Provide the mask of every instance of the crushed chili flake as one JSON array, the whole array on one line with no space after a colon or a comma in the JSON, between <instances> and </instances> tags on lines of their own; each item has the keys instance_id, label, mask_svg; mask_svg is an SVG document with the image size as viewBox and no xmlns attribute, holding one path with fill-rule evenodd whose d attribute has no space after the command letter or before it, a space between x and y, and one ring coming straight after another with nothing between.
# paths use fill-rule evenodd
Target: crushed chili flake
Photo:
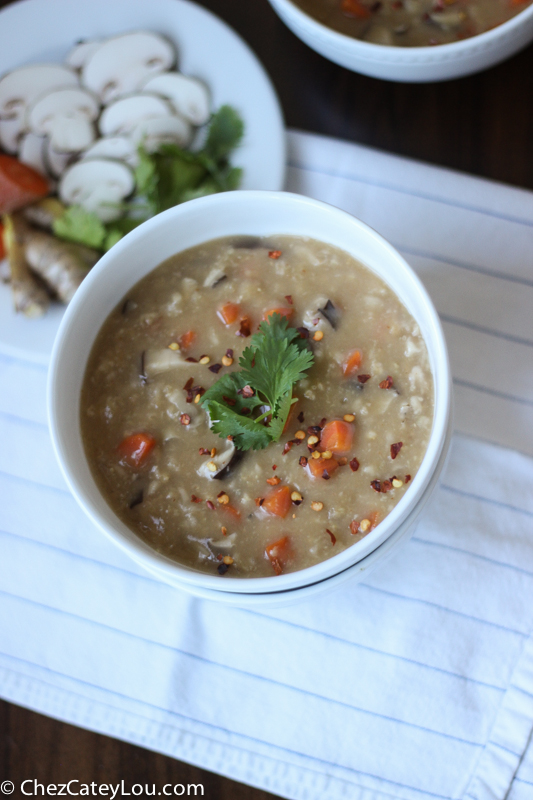
<instances>
[{"instance_id":1,"label":"crushed chili flake","mask_svg":"<svg viewBox=\"0 0 533 800\"><path fill-rule=\"evenodd\" d=\"M281 479L277 476L273 476L275 477L268 478L266 482L270 485L274 486L279 484L281 481Z\"/></svg>"},{"instance_id":2,"label":"crushed chili flake","mask_svg":"<svg viewBox=\"0 0 533 800\"><path fill-rule=\"evenodd\" d=\"M235 334L242 337L247 337L251 335L251 319L247 316L241 318L239 330Z\"/></svg>"},{"instance_id":3,"label":"crushed chili flake","mask_svg":"<svg viewBox=\"0 0 533 800\"><path fill-rule=\"evenodd\" d=\"M370 484L373 489L377 492L381 492L381 481L377 480L373 480Z\"/></svg>"},{"instance_id":4,"label":"crushed chili flake","mask_svg":"<svg viewBox=\"0 0 533 800\"><path fill-rule=\"evenodd\" d=\"M191 497L191 501L195 503L199 503L203 502L202 499L197 497L196 495L192 494Z\"/></svg>"},{"instance_id":5,"label":"crushed chili flake","mask_svg":"<svg viewBox=\"0 0 533 800\"><path fill-rule=\"evenodd\" d=\"M297 417L298 421L301 423L305 422L304 421L304 413L302 412L300 412Z\"/></svg>"},{"instance_id":6,"label":"crushed chili flake","mask_svg":"<svg viewBox=\"0 0 533 800\"><path fill-rule=\"evenodd\" d=\"M255 504L259 507L261 507L264 502L264 498L258 497L259 498L255 498Z\"/></svg>"},{"instance_id":7,"label":"crushed chili flake","mask_svg":"<svg viewBox=\"0 0 533 800\"><path fill-rule=\"evenodd\" d=\"M217 570L217 571L220 575L224 575L229 569L229 565L223 562L218 565Z\"/></svg>"},{"instance_id":8,"label":"crushed chili flake","mask_svg":"<svg viewBox=\"0 0 533 800\"><path fill-rule=\"evenodd\" d=\"M300 338L304 339L308 339L309 337L309 331L307 328L303 327L299 327L297 328L296 329L299 334L300 334Z\"/></svg>"},{"instance_id":9,"label":"crushed chili flake","mask_svg":"<svg viewBox=\"0 0 533 800\"><path fill-rule=\"evenodd\" d=\"M190 415L184 413L180 415L180 421L182 425L187 426L191 423L191 419Z\"/></svg>"},{"instance_id":10,"label":"crushed chili flake","mask_svg":"<svg viewBox=\"0 0 533 800\"><path fill-rule=\"evenodd\" d=\"M194 378L192 377L191 376L183 387L184 392L185 391L189 391L192 387L194 382Z\"/></svg>"},{"instance_id":11,"label":"crushed chili flake","mask_svg":"<svg viewBox=\"0 0 533 800\"><path fill-rule=\"evenodd\" d=\"M332 532L328 529L326 529L326 531L330 538L333 546L336 542L336 538Z\"/></svg>"},{"instance_id":12,"label":"crushed chili flake","mask_svg":"<svg viewBox=\"0 0 533 800\"><path fill-rule=\"evenodd\" d=\"M210 455L210 451L208 448L204 448L203 447L199 448L199 454L202 455Z\"/></svg>"},{"instance_id":13,"label":"crushed chili flake","mask_svg":"<svg viewBox=\"0 0 533 800\"><path fill-rule=\"evenodd\" d=\"M215 508L214 504L209 500L207 500L206 503L207 507L211 510L214 510Z\"/></svg>"},{"instance_id":14,"label":"crushed chili flake","mask_svg":"<svg viewBox=\"0 0 533 800\"><path fill-rule=\"evenodd\" d=\"M288 441L284 446L282 453L284 455L288 453L291 449L293 445L293 443L292 441Z\"/></svg>"},{"instance_id":15,"label":"crushed chili flake","mask_svg":"<svg viewBox=\"0 0 533 800\"><path fill-rule=\"evenodd\" d=\"M294 438L296 439L291 440L292 444L296 445L300 445L302 444L304 440L302 439Z\"/></svg>"},{"instance_id":16,"label":"crushed chili flake","mask_svg":"<svg viewBox=\"0 0 533 800\"><path fill-rule=\"evenodd\" d=\"M392 481L390 480L384 480L382 483L382 490L381 488L382 493L386 493L392 489Z\"/></svg>"},{"instance_id":17,"label":"crushed chili flake","mask_svg":"<svg viewBox=\"0 0 533 800\"><path fill-rule=\"evenodd\" d=\"M384 389L391 389L393 386L393 380L391 376L386 376L388 377L379 383L379 388Z\"/></svg>"},{"instance_id":18,"label":"crushed chili flake","mask_svg":"<svg viewBox=\"0 0 533 800\"><path fill-rule=\"evenodd\" d=\"M285 298L290 305L293 305L293 300L292 295L286 295Z\"/></svg>"},{"instance_id":19,"label":"crushed chili flake","mask_svg":"<svg viewBox=\"0 0 533 800\"><path fill-rule=\"evenodd\" d=\"M358 460L355 456L349 463L350 468L354 473L358 470L360 465Z\"/></svg>"},{"instance_id":20,"label":"crushed chili flake","mask_svg":"<svg viewBox=\"0 0 533 800\"><path fill-rule=\"evenodd\" d=\"M223 395L222 398L229 406L233 406L236 404L236 400L227 396Z\"/></svg>"},{"instance_id":21,"label":"crushed chili flake","mask_svg":"<svg viewBox=\"0 0 533 800\"><path fill-rule=\"evenodd\" d=\"M228 348L225 353L226 357L231 358L233 358L234 351L230 348Z\"/></svg>"},{"instance_id":22,"label":"crushed chili flake","mask_svg":"<svg viewBox=\"0 0 533 800\"><path fill-rule=\"evenodd\" d=\"M254 396L255 392L250 385L246 385L236 393L242 395L243 398L250 398Z\"/></svg>"},{"instance_id":23,"label":"crushed chili flake","mask_svg":"<svg viewBox=\"0 0 533 800\"><path fill-rule=\"evenodd\" d=\"M279 250L273 250L268 253L269 258L276 260L281 256L282 252Z\"/></svg>"},{"instance_id":24,"label":"crushed chili flake","mask_svg":"<svg viewBox=\"0 0 533 800\"><path fill-rule=\"evenodd\" d=\"M275 464L273 464L272 467L273 470L276 470L277 469L277 465Z\"/></svg>"},{"instance_id":25,"label":"crushed chili flake","mask_svg":"<svg viewBox=\"0 0 533 800\"><path fill-rule=\"evenodd\" d=\"M320 430L323 429L327 421L327 418L322 418L319 424L319 428Z\"/></svg>"},{"instance_id":26,"label":"crushed chili flake","mask_svg":"<svg viewBox=\"0 0 533 800\"><path fill-rule=\"evenodd\" d=\"M251 409L245 407L241 409L240 413L243 415L248 415L251 413Z\"/></svg>"},{"instance_id":27,"label":"crushed chili flake","mask_svg":"<svg viewBox=\"0 0 533 800\"><path fill-rule=\"evenodd\" d=\"M359 530L359 523L355 519L353 520L352 520L349 526L351 534L356 536Z\"/></svg>"},{"instance_id":28,"label":"crushed chili flake","mask_svg":"<svg viewBox=\"0 0 533 800\"><path fill-rule=\"evenodd\" d=\"M306 467L308 463L308 459L304 456L301 456L299 460L299 465L303 467Z\"/></svg>"},{"instance_id":29,"label":"crushed chili flake","mask_svg":"<svg viewBox=\"0 0 533 800\"><path fill-rule=\"evenodd\" d=\"M400 451L403 445L403 442L398 442L390 445L390 451L391 459L395 459Z\"/></svg>"},{"instance_id":30,"label":"crushed chili flake","mask_svg":"<svg viewBox=\"0 0 533 800\"><path fill-rule=\"evenodd\" d=\"M212 372L216 374L218 374L218 373L222 367L222 364L216 363L212 365L207 368Z\"/></svg>"},{"instance_id":31,"label":"crushed chili flake","mask_svg":"<svg viewBox=\"0 0 533 800\"><path fill-rule=\"evenodd\" d=\"M358 382L362 384L366 383L371 377L371 375L365 374L360 374L362 375L358 375L357 378Z\"/></svg>"},{"instance_id":32,"label":"crushed chili flake","mask_svg":"<svg viewBox=\"0 0 533 800\"><path fill-rule=\"evenodd\" d=\"M411 480L411 476L410 474L406 474L405 477L404 482L407 483Z\"/></svg>"},{"instance_id":33,"label":"crushed chili flake","mask_svg":"<svg viewBox=\"0 0 533 800\"><path fill-rule=\"evenodd\" d=\"M322 429L321 426L310 426L307 428L307 432L309 435L313 435L320 434Z\"/></svg>"},{"instance_id":34,"label":"crushed chili flake","mask_svg":"<svg viewBox=\"0 0 533 800\"><path fill-rule=\"evenodd\" d=\"M198 359L196 359L192 357L188 357L185 359L187 362L194 363L198 363Z\"/></svg>"}]
</instances>

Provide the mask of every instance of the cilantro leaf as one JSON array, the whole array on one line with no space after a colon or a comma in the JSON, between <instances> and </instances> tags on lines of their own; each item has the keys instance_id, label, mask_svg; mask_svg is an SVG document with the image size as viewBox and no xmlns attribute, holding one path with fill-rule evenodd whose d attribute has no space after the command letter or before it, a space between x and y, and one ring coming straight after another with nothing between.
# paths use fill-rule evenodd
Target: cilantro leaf
<instances>
[{"instance_id":1,"label":"cilantro leaf","mask_svg":"<svg viewBox=\"0 0 533 800\"><path fill-rule=\"evenodd\" d=\"M210 124L206 142L204 148L204 153L216 162L227 159L232 151L241 143L244 131L244 125L240 117L235 109L228 105L223 105L212 117Z\"/></svg>"},{"instance_id":2,"label":"cilantro leaf","mask_svg":"<svg viewBox=\"0 0 533 800\"><path fill-rule=\"evenodd\" d=\"M280 439L293 403L292 390L295 383L304 377L314 361L314 356L296 329L289 327L287 319L275 313L262 323L258 332L252 337L250 346L245 349L239 361L242 369L222 376L202 397L201 402L209 413L211 420L211 429L222 437L232 436L236 446L241 450L265 448L270 442Z\"/></svg>"},{"instance_id":3,"label":"cilantro leaf","mask_svg":"<svg viewBox=\"0 0 533 800\"><path fill-rule=\"evenodd\" d=\"M54 220L53 225L53 231L60 238L86 245L86 246L98 249L102 249L106 235L106 228L95 213L86 210L80 206L73 205L65 210L61 216Z\"/></svg>"}]
</instances>

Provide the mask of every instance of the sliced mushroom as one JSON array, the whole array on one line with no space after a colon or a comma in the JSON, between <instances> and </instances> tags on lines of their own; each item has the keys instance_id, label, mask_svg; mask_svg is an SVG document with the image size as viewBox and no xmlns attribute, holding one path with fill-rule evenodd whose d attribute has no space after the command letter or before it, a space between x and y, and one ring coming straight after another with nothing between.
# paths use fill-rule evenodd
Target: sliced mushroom
<instances>
[{"instance_id":1,"label":"sliced mushroom","mask_svg":"<svg viewBox=\"0 0 533 800\"><path fill-rule=\"evenodd\" d=\"M244 455L243 451L237 449L232 441L227 441L228 447L211 458L203 461L196 473L202 477L213 479L223 479L227 477L236 465L240 462Z\"/></svg>"},{"instance_id":2,"label":"sliced mushroom","mask_svg":"<svg viewBox=\"0 0 533 800\"><path fill-rule=\"evenodd\" d=\"M99 123L100 132L105 136L128 135L141 121L152 118L159 118L172 115L172 110L168 102L156 95L142 94L133 94L115 101L102 112Z\"/></svg>"},{"instance_id":3,"label":"sliced mushroom","mask_svg":"<svg viewBox=\"0 0 533 800\"><path fill-rule=\"evenodd\" d=\"M16 154L18 150L21 136L23 132L22 130L21 121L17 118L12 119L0 119L0 148L6 152L12 154Z\"/></svg>"},{"instance_id":4,"label":"sliced mushroom","mask_svg":"<svg viewBox=\"0 0 533 800\"><path fill-rule=\"evenodd\" d=\"M59 153L76 153L87 148L94 141L95 135L93 122L97 119L99 112L99 104L97 98L89 92L80 88L68 88L57 89L37 99L27 111L27 125L32 132L38 135L48 135L50 139L50 146Z\"/></svg>"},{"instance_id":5,"label":"sliced mushroom","mask_svg":"<svg viewBox=\"0 0 533 800\"><path fill-rule=\"evenodd\" d=\"M213 288L221 283L227 279L227 275L226 275L221 267L215 267L210 270L203 283L203 288Z\"/></svg>"},{"instance_id":6,"label":"sliced mushroom","mask_svg":"<svg viewBox=\"0 0 533 800\"><path fill-rule=\"evenodd\" d=\"M79 161L68 168L61 179L59 186L59 197L67 205L80 205L88 211L92 211L104 222L108 222L118 218L122 213L119 205L134 190L135 182L132 170L126 164L116 161L101 159L88 159L83 161Z\"/></svg>"},{"instance_id":7,"label":"sliced mushroom","mask_svg":"<svg viewBox=\"0 0 533 800\"><path fill-rule=\"evenodd\" d=\"M336 329L338 324L340 320L341 315L339 309L328 299L324 307L318 308L318 312L323 318L327 320L333 329Z\"/></svg>"},{"instance_id":8,"label":"sliced mushroom","mask_svg":"<svg viewBox=\"0 0 533 800\"><path fill-rule=\"evenodd\" d=\"M87 40L78 42L68 54L65 60L66 64L73 69L77 70L81 70L102 44L102 40Z\"/></svg>"},{"instance_id":9,"label":"sliced mushroom","mask_svg":"<svg viewBox=\"0 0 533 800\"><path fill-rule=\"evenodd\" d=\"M167 40L155 33L140 31L126 34L109 39L101 45L87 61L82 70L82 83L97 94L105 105L128 93L135 92L148 77L158 74L168 69L173 65L175 58L174 49Z\"/></svg>"},{"instance_id":10,"label":"sliced mushroom","mask_svg":"<svg viewBox=\"0 0 533 800\"><path fill-rule=\"evenodd\" d=\"M39 136L32 133L27 133L23 135L19 145L18 157L21 162L32 167L44 176L48 175L44 154L44 149L45 137Z\"/></svg>"},{"instance_id":11,"label":"sliced mushroom","mask_svg":"<svg viewBox=\"0 0 533 800\"><path fill-rule=\"evenodd\" d=\"M183 148L187 147L191 140L192 136L192 129L190 123L181 117L175 116L167 116L163 117L156 117L143 120L137 124L131 133L132 141L137 145L142 145L148 153L155 152L161 144L175 144Z\"/></svg>"},{"instance_id":12,"label":"sliced mushroom","mask_svg":"<svg viewBox=\"0 0 533 800\"><path fill-rule=\"evenodd\" d=\"M204 125L210 118L210 99L208 91L205 85L197 79L185 76L177 72L166 72L150 78L144 82L142 87L143 91L154 93L168 99L177 113L194 125Z\"/></svg>"},{"instance_id":13,"label":"sliced mushroom","mask_svg":"<svg viewBox=\"0 0 533 800\"><path fill-rule=\"evenodd\" d=\"M161 373L180 367L186 367L191 368L192 364L184 359L182 355L179 351L172 350L167 347L165 348L150 348L143 352L142 365L143 377L147 379L152 378Z\"/></svg>"},{"instance_id":14,"label":"sliced mushroom","mask_svg":"<svg viewBox=\"0 0 533 800\"><path fill-rule=\"evenodd\" d=\"M60 178L74 159L75 155L71 153L57 153L52 147L49 139L45 138L43 149L43 156L45 167L48 173L55 178Z\"/></svg>"},{"instance_id":15,"label":"sliced mushroom","mask_svg":"<svg viewBox=\"0 0 533 800\"><path fill-rule=\"evenodd\" d=\"M134 168L138 162L137 150L131 139L125 136L107 136L97 140L84 152L80 156L81 159L94 158L109 158L125 162Z\"/></svg>"}]
</instances>

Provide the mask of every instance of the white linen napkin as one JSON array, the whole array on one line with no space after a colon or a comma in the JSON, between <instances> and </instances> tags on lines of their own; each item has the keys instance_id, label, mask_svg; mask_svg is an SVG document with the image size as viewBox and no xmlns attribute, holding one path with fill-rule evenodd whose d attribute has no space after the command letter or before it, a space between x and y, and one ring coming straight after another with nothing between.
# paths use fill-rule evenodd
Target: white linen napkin
<instances>
[{"instance_id":1,"label":"white linen napkin","mask_svg":"<svg viewBox=\"0 0 533 800\"><path fill-rule=\"evenodd\" d=\"M411 541L366 580L290 609L260 612L228 608L187 596L147 575L90 524L67 491L53 455L46 424L44 367L0 355L0 693L4 698L52 716L174 756L286 797L301 800L529 800L533 795L533 524L533 194L321 137L291 131L288 189L331 202L361 217L397 246L425 282L442 318L450 350L456 393L456 432L447 470Z\"/></svg>"}]
</instances>

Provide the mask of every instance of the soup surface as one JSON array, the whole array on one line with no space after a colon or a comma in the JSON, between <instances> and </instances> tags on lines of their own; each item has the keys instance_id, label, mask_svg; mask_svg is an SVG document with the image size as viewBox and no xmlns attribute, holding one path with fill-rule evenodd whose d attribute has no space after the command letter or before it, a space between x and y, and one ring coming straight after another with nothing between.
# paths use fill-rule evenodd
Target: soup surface
<instances>
[{"instance_id":1,"label":"soup surface","mask_svg":"<svg viewBox=\"0 0 533 800\"><path fill-rule=\"evenodd\" d=\"M103 496L121 519L153 549L199 571L237 577L262 577L303 569L335 555L369 533L401 499L421 464L430 435L433 415L433 383L425 344L416 323L386 283L342 250L308 239L280 235L267 240L241 237L215 240L173 256L135 285L108 318L97 337L88 362L81 399L81 427L88 459ZM274 416L260 388L259 379L281 386L297 359L307 364L292 387L293 404L288 418ZM232 395L227 386L239 378L243 351L253 378ZM227 433L242 408L241 423L252 428L256 439ZM221 438L210 427L224 416L229 420ZM260 446L267 433L274 439L261 449L237 449L234 444ZM273 365L280 352L285 360L283 377ZM211 405L208 398L217 394L221 405ZM276 419L280 425L277 438L272 433ZM263 354L271 358L265 370ZM290 382L286 402L291 400Z\"/></svg>"},{"instance_id":2,"label":"soup surface","mask_svg":"<svg viewBox=\"0 0 533 800\"><path fill-rule=\"evenodd\" d=\"M530 0L292 0L296 5L320 22L341 33L376 44L402 46L424 46L448 43L471 37L489 30L501 24L517 14L530 4Z\"/></svg>"}]
</instances>

